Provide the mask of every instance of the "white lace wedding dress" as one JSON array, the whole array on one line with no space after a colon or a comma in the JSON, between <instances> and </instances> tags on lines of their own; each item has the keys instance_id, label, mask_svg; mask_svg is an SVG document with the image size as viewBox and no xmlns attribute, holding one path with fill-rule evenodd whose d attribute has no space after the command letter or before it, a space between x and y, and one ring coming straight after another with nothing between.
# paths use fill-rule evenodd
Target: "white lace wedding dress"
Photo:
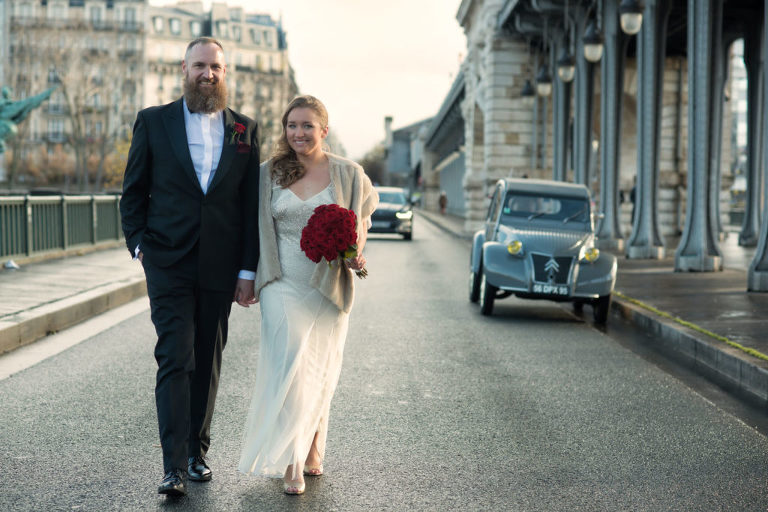
<instances>
[{"instance_id":1,"label":"white lace wedding dress","mask_svg":"<svg viewBox=\"0 0 768 512\"><path fill-rule=\"evenodd\" d=\"M264 287L260 294L261 322L260 352L256 375L256 383L246 423L241 455L238 469L244 473L282 478L288 465L303 465L317 431L320 456L324 456L330 404L340 373L349 317L308 284L316 265L300 249L301 232L317 205L334 203L332 183L320 193L304 201L288 189L274 186L271 207L276 229L282 277Z\"/></svg>"}]
</instances>

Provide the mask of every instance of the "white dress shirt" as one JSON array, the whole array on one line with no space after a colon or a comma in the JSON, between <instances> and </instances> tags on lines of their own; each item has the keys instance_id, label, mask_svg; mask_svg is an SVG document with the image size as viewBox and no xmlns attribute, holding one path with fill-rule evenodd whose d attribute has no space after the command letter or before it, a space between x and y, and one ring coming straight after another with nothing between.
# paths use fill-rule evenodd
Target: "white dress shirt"
<instances>
[{"instance_id":1,"label":"white dress shirt","mask_svg":"<svg viewBox=\"0 0 768 512\"><path fill-rule=\"evenodd\" d=\"M212 113L191 113L184 98L184 115L188 145L195 171L202 190L205 194L220 160L224 139L224 130L223 111Z\"/></svg>"}]
</instances>

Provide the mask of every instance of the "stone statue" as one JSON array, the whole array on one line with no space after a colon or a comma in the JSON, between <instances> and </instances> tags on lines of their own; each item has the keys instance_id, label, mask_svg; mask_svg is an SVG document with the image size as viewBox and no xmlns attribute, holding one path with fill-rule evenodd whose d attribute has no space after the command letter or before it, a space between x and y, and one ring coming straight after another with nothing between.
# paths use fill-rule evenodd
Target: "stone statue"
<instances>
[{"instance_id":1,"label":"stone statue","mask_svg":"<svg viewBox=\"0 0 768 512\"><path fill-rule=\"evenodd\" d=\"M38 107L41 103L49 98L55 88L54 86L39 94L20 100L14 102L11 98L11 92L9 88L4 86L0 91L0 154L6 150L5 140L13 136L17 133L17 125L26 118L31 110Z\"/></svg>"}]
</instances>

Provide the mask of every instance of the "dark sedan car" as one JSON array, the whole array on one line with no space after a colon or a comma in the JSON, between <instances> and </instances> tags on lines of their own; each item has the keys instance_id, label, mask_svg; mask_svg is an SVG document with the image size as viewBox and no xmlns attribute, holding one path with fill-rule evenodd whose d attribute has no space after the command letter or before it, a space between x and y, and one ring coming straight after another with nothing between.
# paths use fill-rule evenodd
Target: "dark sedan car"
<instances>
[{"instance_id":1,"label":"dark sedan car","mask_svg":"<svg viewBox=\"0 0 768 512\"><path fill-rule=\"evenodd\" d=\"M405 189L394 187L376 187L379 197L379 203L377 208L372 215L372 225L368 233L390 233L399 234L403 236L405 240L411 240L413 231L413 214L411 205L406 196Z\"/></svg>"}]
</instances>

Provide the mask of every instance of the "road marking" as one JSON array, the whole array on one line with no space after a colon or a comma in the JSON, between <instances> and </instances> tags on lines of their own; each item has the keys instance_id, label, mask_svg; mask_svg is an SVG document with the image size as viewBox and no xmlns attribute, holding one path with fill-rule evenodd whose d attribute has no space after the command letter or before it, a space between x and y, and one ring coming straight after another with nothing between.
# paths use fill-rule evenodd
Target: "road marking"
<instances>
[{"instance_id":1,"label":"road marking","mask_svg":"<svg viewBox=\"0 0 768 512\"><path fill-rule=\"evenodd\" d=\"M144 296L126 304L96 316L86 321L58 333L49 336L0 356L0 380L3 380L67 349L106 330L114 325L143 312L149 309L148 297Z\"/></svg>"}]
</instances>

